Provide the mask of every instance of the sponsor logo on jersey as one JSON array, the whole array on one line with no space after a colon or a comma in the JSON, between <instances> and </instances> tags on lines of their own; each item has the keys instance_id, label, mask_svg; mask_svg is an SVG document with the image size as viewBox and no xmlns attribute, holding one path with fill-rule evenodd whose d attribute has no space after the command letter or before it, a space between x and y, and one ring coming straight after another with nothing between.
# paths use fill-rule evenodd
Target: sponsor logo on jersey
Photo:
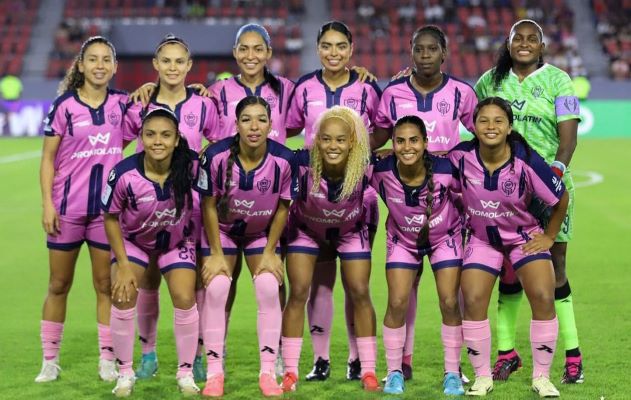
<instances>
[{"instance_id":1,"label":"sponsor logo on jersey","mask_svg":"<svg viewBox=\"0 0 631 400\"><path fill-rule=\"evenodd\" d=\"M323 106L324 104L324 102L317 100L313 100L315 101L309 101L308 104L310 106Z\"/></svg>"},{"instance_id":2,"label":"sponsor logo on jersey","mask_svg":"<svg viewBox=\"0 0 631 400\"><path fill-rule=\"evenodd\" d=\"M332 216L337 217L343 217L346 211L347 210L341 209L343 210L331 210L323 209L323 212L326 217Z\"/></svg>"},{"instance_id":3,"label":"sponsor logo on jersey","mask_svg":"<svg viewBox=\"0 0 631 400\"><path fill-rule=\"evenodd\" d=\"M430 143L445 144L449 144L451 139L451 138L443 136L429 136L428 134L428 142Z\"/></svg>"},{"instance_id":4,"label":"sponsor logo on jersey","mask_svg":"<svg viewBox=\"0 0 631 400\"><path fill-rule=\"evenodd\" d=\"M493 219L500 218L509 218L515 216L515 213L512 211L505 211L501 212L493 211L485 211L477 210L471 207L468 207L468 214L471 216Z\"/></svg>"},{"instance_id":5,"label":"sponsor logo on jersey","mask_svg":"<svg viewBox=\"0 0 631 400\"><path fill-rule=\"evenodd\" d=\"M511 180L509 180L502 182L501 187L501 188L503 192L506 196L509 196L513 194L517 186L515 182Z\"/></svg>"},{"instance_id":6,"label":"sponsor logo on jersey","mask_svg":"<svg viewBox=\"0 0 631 400\"><path fill-rule=\"evenodd\" d=\"M239 207L242 206L247 208L250 209L254 206L255 202L254 200L250 201L244 200L234 199L234 202L235 206Z\"/></svg>"},{"instance_id":7,"label":"sponsor logo on jersey","mask_svg":"<svg viewBox=\"0 0 631 400\"><path fill-rule=\"evenodd\" d=\"M98 133L95 136L89 135L88 138L91 145L94 146L98 143L103 143L101 144L107 145L109 142L110 136L110 132L108 132L104 134Z\"/></svg>"},{"instance_id":8,"label":"sponsor logo on jersey","mask_svg":"<svg viewBox=\"0 0 631 400\"><path fill-rule=\"evenodd\" d=\"M196 115L192 112L189 113L184 116L184 121L188 127L192 128L197 124L198 120L198 116Z\"/></svg>"},{"instance_id":9,"label":"sponsor logo on jersey","mask_svg":"<svg viewBox=\"0 0 631 400\"><path fill-rule=\"evenodd\" d=\"M552 178L552 182L555 187L555 191L558 192L560 192L563 186L562 180L557 177L558 176L553 176Z\"/></svg>"},{"instance_id":10,"label":"sponsor logo on jersey","mask_svg":"<svg viewBox=\"0 0 631 400\"><path fill-rule=\"evenodd\" d=\"M256 185L259 192L263 194L270 188L271 184L271 180L265 177L263 179L258 182L257 183Z\"/></svg>"},{"instance_id":11,"label":"sponsor logo on jersey","mask_svg":"<svg viewBox=\"0 0 631 400\"><path fill-rule=\"evenodd\" d=\"M428 132L433 132L436 126L436 121L427 121L425 122L425 126Z\"/></svg>"},{"instance_id":12,"label":"sponsor logo on jersey","mask_svg":"<svg viewBox=\"0 0 631 400\"><path fill-rule=\"evenodd\" d=\"M74 124L73 125L73 126L79 128L77 127L82 127L91 125L91 121L87 120L83 121L81 121Z\"/></svg>"},{"instance_id":13,"label":"sponsor logo on jersey","mask_svg":"<svg viewBox=\"0 0 631 400\"><path fill-rule=\"evenodd\" d=\"M353 210L346 216L345 221L350 221L356 217L360 212L360 208L356 208Z\"/></svg>"},{"instance_id":14,"label":"sponsor logo on jersey","mask_svg":"<svg viewBox=\"0 0 631 400\"><path fill-rule=\"evenodd\" d=\"M444 116L445 115L449 112L450 108L451 107L449 103L443 99L438 103L437 107L438 111Z\"/></svg>"},{"instance_id":15,"label":"sponsor logo on jersey","mask_svg":"<svg viewBox=\"0 0 631 400\"><path fill-rule=\"evenodd\" d=\"M497 202L480 200L481 203L484 209L490 208L494 209L498 209L500 203L498 200Z\"/></svg>"},{"instance_id":16,"label":"sponsor logo on jersey","mask_svg":"<svg viewBox=\"0 0 631 400\"><path fill-rule=\"evenodd\" d=\"M521 111L526 103L526 101L525 100L521 101L519 101L515 99L511 102L511 106L512 106L520 111Z\"/></svg>"},{"instance_id":17,"label":"sponsor logo on jersey","mask_svg":"<svg viewBox=\"0 0 631 400\"><path fill-rule=\"evenodd\" d=\"M398 204L402 204L403 203L403 199L394 197L388 197L388 201Z\"/></svg>"},{"instance_id":18,"label":"sponsor logo on jersey","mask_svg":"<svg viewBox=\"0 0 631 400\"><path fill-rule=\"evenodd\" d=\"M149 196L144 196L138 199L137 201L140 203L151 202L155 201L155 197L151 195L147 195Z\"/></svg>"},{"instance_id":19,"label":"sponsor logo on jersey","mask_svg":"<svg viewBox=\"0 0 631 400\"><path fill-rule=\"evenodd\" d=\"M108 119L110 123L110 124L115 126L119 125L121 121L121 114L114 111L113 111L108 114Z\"/></svg>"},{"instance_id":20,"label":"sponsor logo on jersey","mask_svg":"<svg viewBox=\"0 0 631 400\"><path fill-rule=\"evenodd\" d=\"M108 181L109 183L113 183L116 178L116 173L115 169L112 169L109 174L108 177Z\"/></svg>"},{"instance_id":21,"label":"sponsor logo on jersey","mask_svg":"<svg viewBox=\"0 0 631 400\"><path fill-rule=\"evenodd\" d=\"M408 109L415 108L416 106L415 104L411 103L404 103L399 105L399 108L404 109Z\"/></svg>"},{"instance_id":22,"label":"sponsor logo on jersey","mask_svg":"<svg viewBox=\"0 0 631 400\"><path fill-rule=\"evenodd\" d=\"M412 224L422 225L424 222L425 216L423 215L415 215L417 216L410 217L406 216L404 217L408 225L414 225Z\"/></svg>"},{"instance_id":23,"label":"sponsor logo on jersey","mask_svg":"<svg viewBox=\"0 0 631 400\"><path fill-rule=\"evenodd\" d=\"M164 217L172 217L172 218L176 216L176 208L172 208L174 209L166 209L162 211L158 210L155 211L155 213L156 217L160 219Z\"/></svg>"}]
</instances>

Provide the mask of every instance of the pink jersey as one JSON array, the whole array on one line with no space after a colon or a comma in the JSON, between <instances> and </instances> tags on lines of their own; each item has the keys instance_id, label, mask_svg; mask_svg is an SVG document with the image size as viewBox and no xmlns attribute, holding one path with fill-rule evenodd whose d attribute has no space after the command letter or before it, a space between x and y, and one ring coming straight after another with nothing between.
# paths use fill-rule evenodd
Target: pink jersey
<instances>
[{"instance_id":1,"label":"pink jersey","mask_svg":"<svg viewBox=\"0 0 631 400\"><path fill-rule=\"evenodd\" d=\"M472 140L457 145L447 156L458 171L462 198L471 229L471 234L495 247L520 244L524 243L530 239L530 234L541 230L538 221L527 209L535 197L550 207L555 205L562 196L565 190L564 184L551 170L542 158L533 149L528 153L526 148L520 143L515 144L512 163L510 160L491 175L484 166L480 158L478 145Z\"/></svg>"},{"instance_id":2,"label":"pink jersey","mask_svg":"<svg viewBox=\"0 0 631 400\"><path fill-rule=\"evenodd\" d=\"M290 80L283 77L276 77L280 80L281 91L277 94L268 83L264 83L257 87L253 93L249 87L242 84L236 77L232 78L215 82L209 89L217 103L219 115L219 128L214 138L215 141L230 137L237 133L235 108L238 102L248 95L255 95L263 98L270 104L272 128L268 137L282 144L286 142L286 127L285 122L291 94L294 88L294 83Z\"/></svg>"},{"instance_id":3,"label":"pink jersey","mask_svg":"<svg viewBox=\"0 0 631 400\"><path fill-rule=\"evenodd\" d=\"M193 89L187 89L187 94L186 99L179 103L177 105L173 111L180 122L178 127L183 137L187 140L189 147L199 153L202 148L202 138L204 137L211 142L218 129L218 122L217 109L214 103L211 99L198 95ZM143 150L142 142L140 139L142 120L147 111L157 108L165 108L170 110L169 106L159 103L154 99L148 106L146 110L141 103L128 104L124 119L124 140L130 142L138 138L136 149L137 153Z\"/></svg>"},{"instance_id":4,"label":"pink jersey","mask_svg":"<svg viewBox=\"0 0 631 400\"><path fill-rule=\"evenodd\" d=\"M407 115L416 115L424 121L427 130L429 151L434 152L444 152L448 151L460 142L459 121L471 132L474 132L473 112L478 100L474 90L470 85L446 74L443 74L443 83L438 88L424 96L415 89L410 81L411 77L403 77L393 81L387 86L382 95L375 123L377 127L388 129L392 128L398 119Z\"/></svg>"},{"instance_id":5,"label":"pink jersey","mask_svg":"<svg viewBox=\"0 0 631 400\"><path fill-rule=\"evenodd\" d=\"M98 216L100 212L100 202L101 190L106 181L108 171L122 159L123 133L122 124L124 109L129 97L124 92L108 89L104 102L96 109L89 106L82 101L75 90L69 90L55 100L45 122L44 133L48 136L59 135L61 139L54 162L55 173L52 190L53 201L56 209L61 216Z\"/></svg>"},{"instance_id":6,"label":"pink jersey","mask_svg":"<svg viewBox=\"0 0 631 400\"><path fill-rule=\"evenodd\" d=\"M207 148L201 157L195 189L204 196L213 196L219 198L228 195L228 216L223 220L220 215L219 224L220 230L232 237L253 237L267 231L275 213L280 199L290 200L294 197L293 192L295 188L292 182L293 177L292 168L293 152L284 146L270 139L267 140L267 153L259 166L245 173L237 156L232 167L230 190L226 194L225 185L227 162L230 155L230 146L235 139L231 137L222 140Z\"/></svg>"},{"instance_id":7,"label":"pink jersey","mask_svg":"<svg viewBox=\"0 0 631 400\"><path fill-rule=\"evenodd\" d=\"M191 223L192 210L185 205L181 212L180 216L176 216L175 200L172 194L170 179L166 181L163 187L146 177L144 169L144 151L133 155L120 162L110 172L105 190L102 195L101 204L103 211L112 214L118 214L122 232L125 239L135 244L146 252L165 252L177 246L184 240L192 236L194 228Z\"/></svg>"},{"instance_id":8,"label":"pink jersey","mask_svg":"<svg viewBox=\"0 0 631 400\"><path fill-rule=\"evenodd\" d=\"M427 179L419 187L411 187L401 181L397 167L397 160L395 156L389 156L377 162L374 166L370 183L380 195L389 210L386 226L387 235L395 243L399 243L410 249L417 249L423 253L427 252L446 238L460 231L460 222L459 213L451 201L450 188L454 186L458 187L457 173L448 159L432 156L432 178L434 186L433 195L433 206L429 224L429 241L421 247L417 241L422 228L425 224L426 200L428 189L428 183Z\"/></svg>"},{"instance_id":9,"label":"pink jersey","mask_svg":"<svg viewBox=\"0 0 631 400\"><path fill-rule=\"evenodd\" d=\"M316 121L324 111L336 105L346 106L356 111L362 118L367 129L371 132L371 127L377 113L381 91L377 84L373 82L361 82L358 78L358 74L351 70L349 82L333 91L328 86L323 79L321 70L317 70L302 77L297 83L293 93L287 118L287 128L305 128L305 146L310 147L314 140L315 134L314 130Z\"/></svg>"},{"instance_id":10,"label":"pink jersey","mask_svg":"<svg viewBox=\"0 0 631 400\"><path fill-rule=\"evenodd\" d=\"M368 177L364 179L349 198L340 202L337 198L342 186L340 182L336 183L328 181L322 176L318 192L312 192L313 181L311 176L309 162L310 158L308 150L299 150L295 156L295 165L298 182L298 195L291 207L291 221L298 224L299 228L314 234L319 241L334 240L348 232L361 230L364 224L363 207L363 194L368 184Z\"/></svg>"}]
</instances>

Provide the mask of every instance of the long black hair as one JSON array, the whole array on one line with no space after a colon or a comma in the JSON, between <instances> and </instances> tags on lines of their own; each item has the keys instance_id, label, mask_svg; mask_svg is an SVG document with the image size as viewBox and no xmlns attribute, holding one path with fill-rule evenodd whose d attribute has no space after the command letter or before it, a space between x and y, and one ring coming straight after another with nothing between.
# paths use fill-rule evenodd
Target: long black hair
<instances>
[{"instance_id":1,"label":"long black hair","mask_svg":"<svg viewBox=\"0 0 631 400\"><path fill-rule=\"evenodd\" d=\"M231 185L233 167L240 150L239 142L240 138L240 134L237 132L234 137L232 142L230 145L230 153L226 163L224 186L224 194L218 201L217 206L218 216L222 219L226 219L228 214L230 197L229 192ZM271 116L271 110L270 106L266 100L259 96L247 96L238 102L235 111L237 121L246 107L257 104L262 105L265 109L269 119Z\"/></svg>"},{"instance_id":2,"label":"long black hair","mask_svg":"<svg viewBox=\"0 0 631 400\"><path fill-rule=\"evenodd\" d=\"M249 32L254 32L260 35L266 45L267 49L272 49L271 42L271 38L267 30L262 26L258 24L252 23L248 23L250 24L243 25L238 31L236 35L234 47L235 49L237 47L240 39L243 34ZM281 91L281 83L279 79L270 72L266 65L263 70L264 76L264 81L268 83L273 92L279 95Z\"/></svg>"},{"instance_id":3,"label":"long black hair","mask_svg":"<svg viewBox=\"0 0 631 400\"><path fill-rule=\"evenodd\" d=\"M86 50L94 44L100 43L108 46L111 51L114 63L116 63L116 51L114 45L109 40L102 36L93 36L84 41L79 52L68 69L64 78L60 83L58 89L58 94L62 94L68 90L75 90L83 86L85 82L85 77L83 73L79 71L79 67L78 64L83 61Z\"/></svg>"},{"instance_id":4,"label":"long black hair","mask_svg":"<svg viewBox=\"0 0 631 400\"><path fill-rule=\"evenodd\" d=\"M426 148L423 155L423 164L426 172L427 186L427 193L425 199L425 220L417 238L417 247L422 248L426 245L429 237L429 225L434 203L434 199L433 194L435 187L433 179L433 175L432 160ZM427 133L425 125L422 119L414 115L407 115L397 120L394 126L393 133L393 142L396 134L397 128L405 124L410 124L417 127L424 141L427 141Z\"/></svg>"},{"instance_id":5,"label":"long black hair","mask_svg":"<svg viewBox=\"0 0 631 400\"><path fill-rule=\"evenodd\" d=\"M499 47L496 64L492 72L492 78L495 86L499 86L506 77L513 66L513 61L510 54L510 40L513 36L514 32L518 26L527 23L533 24L537 28L540 41L543 42L543 32L540 26L535 22L531 20L521 20L516 23L512 27L508 37L505 40L504 45ZM543 53L541 53L538 61L537 68L541 67L544 63L543 57Z\"/></svg>"}]
</instances>

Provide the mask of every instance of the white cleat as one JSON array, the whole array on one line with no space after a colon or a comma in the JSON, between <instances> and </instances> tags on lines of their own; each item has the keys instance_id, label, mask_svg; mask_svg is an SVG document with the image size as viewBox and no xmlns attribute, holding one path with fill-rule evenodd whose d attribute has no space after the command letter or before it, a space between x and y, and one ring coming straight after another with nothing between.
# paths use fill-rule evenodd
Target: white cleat
<instances>
[{"instance_id":1,"label":"white cleat","mask_svg":"<svg viewBox=\"0 0 631 400\"><path fill-rule=\"evenodd\" d=\"M108 360L100 359L99 362L98 372L101 380L108 382L113 382L117 380L118 376L116 369L116 362L113 360Z\"/></svg>"},{"instance_id":2,"label":"white cleat","mask_svg":"<svg viewBox=\"0 0 631 400\"><path fill-rule=\"evenodd\" d=\"M135 375L131 374L129 375L119 375L116 385L112 392L116 397L127 397L131 395L136 380Z\"/></svg>"},{"instance_id":3,"label":"white cleat","mask_svg":"<svg viewBox=\"0 0 631 400\"><path fill-rule=\"evenodd\" d=\"M43 360L42 367L41 371L35 379L35 382L40 383L48 382L57 380L59 377L61 369L59 365L58 357L50 360Z\"/></svg>"},{"instance_id":4,"label":"white cleat","mask_svg":"<svg viewBox=\"0 0 631 400\"><path fill-rule=\"evenodd\" d=\"M194 377L192 373L191 373L177 379L178 386L181 393L185 396L191 396L199 394L200 388L195 384Z\"/></svg>"},{"instance_id":5,"label":"white cleat","mask_svg":"<svg viewBox=\"0 0 631 400\"><path fill-rule=\"evenodd\" d=\"M489 376L480 376L476 377L475 381L471 387L464 393L468 396L485 396L493 390L493 379Z\"/></svg>"},{"instance_id":6,"label":"white cleat","mask_svg":"<svg viewBox=\"0 0 631 400\"><path fill-rule=\"evenodd\" d=\"M541 398L545 398L560 397L560 394L556 387L552 384L548 377L540 376L532 379L532 387L533 391L537 393Z\"/></svg>"}]
</instances>

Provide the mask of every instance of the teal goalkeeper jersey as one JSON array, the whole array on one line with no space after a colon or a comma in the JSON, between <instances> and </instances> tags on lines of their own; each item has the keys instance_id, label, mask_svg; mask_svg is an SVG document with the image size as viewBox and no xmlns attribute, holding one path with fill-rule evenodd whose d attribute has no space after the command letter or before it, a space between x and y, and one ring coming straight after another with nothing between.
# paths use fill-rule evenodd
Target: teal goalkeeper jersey
<instances>
[{"instance_id":1,"label":"teal goalkeeper jersey","mask_svg":"<svg viewBox=\"0 0 631 400\"><path fill-rule=\"evenodd\" d=\"M474 88L480 101L488 97L496 96L504 98L511 104L514 115L513 129L521 133L530 145L550 164L555 158L559 143L557 124L563 121L580 118L579 102L570 77L562 70L549 64L545 64L528 76L520 83L516 74L511 70L499 86L495 85L492 78L492 69L484 73L477 82Z\"/></svg>"}]
</instances>

